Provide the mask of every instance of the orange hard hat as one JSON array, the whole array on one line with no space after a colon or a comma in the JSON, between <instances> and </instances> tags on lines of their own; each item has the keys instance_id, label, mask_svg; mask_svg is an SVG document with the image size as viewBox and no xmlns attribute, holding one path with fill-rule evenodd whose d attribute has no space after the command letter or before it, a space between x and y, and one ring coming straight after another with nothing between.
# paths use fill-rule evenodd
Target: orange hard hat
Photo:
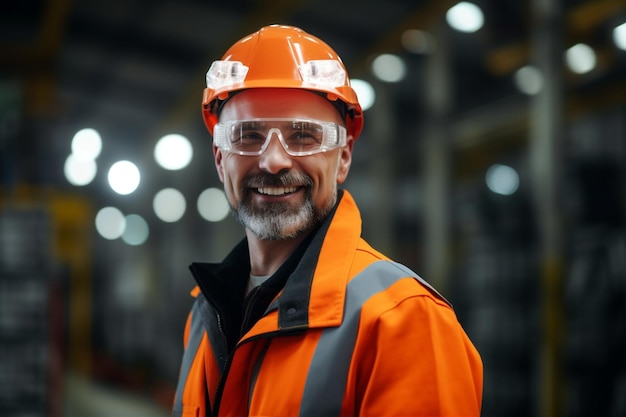
<instances>
[{"instance_id":1,"label":"orange hard hat","mask_svg":"<svg viewBox=\"0 0 626 417\"><path fill-rule=\"evenodd\" d=\"M363 129L363 111L358 101L356 93L351 86L344 64L334 50L323 41L297 27L278 25L271 25L262 28L256 32L243 38L230 47L221 60L214 61L206 74L207 84L203 95L202 108L204 121L211 135L218 120L220 108L233 92L254 88L299 88L321 93L337 107L344 116L347 132L356 139Z\"/></svg>"}]
</instances>

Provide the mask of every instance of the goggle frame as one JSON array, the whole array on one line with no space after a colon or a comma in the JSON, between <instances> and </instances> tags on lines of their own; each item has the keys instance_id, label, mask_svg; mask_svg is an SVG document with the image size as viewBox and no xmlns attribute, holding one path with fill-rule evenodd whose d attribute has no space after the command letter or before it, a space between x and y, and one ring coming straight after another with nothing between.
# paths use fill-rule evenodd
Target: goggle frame
<instances>
[{"instance_id":1,"label":"goggle frame","mask_svg":"<svg viewBox=\"0 0 626 417\"><path fill-rule=\"evenodd\" d=\"M253 118L249 119L239 119L219 122L215 125L213 133L213 142L220 150L244 156L261 156L269 146L273 134L276 134L285 152L291 156L307 156L332 150L346 145L347 141L347 131L345 127L334 122L324 121L307 118ZM233 146L234 142L232 138L233 127L241 123L270 124L286 123L284 122L299 123L307 123L319 125L322 129L322 140L318 149L302 151L295 151L290 148L279 127L272 127L267 130L265 140L259 150L253 151L245 151L237 149Z\"/></svg>"}]
</instances>

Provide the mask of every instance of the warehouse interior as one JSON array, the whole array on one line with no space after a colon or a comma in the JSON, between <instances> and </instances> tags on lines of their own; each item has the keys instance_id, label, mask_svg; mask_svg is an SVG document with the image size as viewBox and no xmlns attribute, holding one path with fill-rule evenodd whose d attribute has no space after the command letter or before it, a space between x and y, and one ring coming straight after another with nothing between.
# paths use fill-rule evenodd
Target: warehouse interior
<instances>
[{"instance_id":1,"label":"warehouse interior","mask_svg":"<svg viewBox=\"0 0 626 417\"><path fill-rule=\"evenodd\" d=\"M202 212L201 206L219 208L221 184L214 167L210 136L203 124L200 106L207 68L235 41L267 24L295 25L323 39L341 55L352 79L369 86L376 97L365 112L365 128L356 145L347 184L363 213L363 236L376 248L410 267L440 290L453 303L458 318L482 355L485 373L483 412L484 417L626 416L626 224L626 0L474 0L470 2L423 0L270 1L134 0L25 0L2 4L0 16L0 416L169 416L182 350L182 335L194 283L187 266L194 261L219 262L244 234L230 216ZM96 132L102 146L90 162L90 178L76 179L67 172L78 132ZM192 146L187 166L166 169L155 159L155 146L165 135L180 135ZM135 189L120 192L111 185L111 169L120 160L139 168ZM128 228L117 233L103 223L104 212L123 215ZM164 215L155 208L157 194L168 203L181 200L178 214ZM131 222L145 233L140 237L127 235Z\"/></svg>"}]
</instances>

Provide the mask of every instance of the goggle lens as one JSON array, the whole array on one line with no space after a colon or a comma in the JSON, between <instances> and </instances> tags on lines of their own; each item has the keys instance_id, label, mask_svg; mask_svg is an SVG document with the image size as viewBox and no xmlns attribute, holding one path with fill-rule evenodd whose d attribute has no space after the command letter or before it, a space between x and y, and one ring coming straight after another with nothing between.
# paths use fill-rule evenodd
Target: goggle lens
<instances>
[{"instance_id":1,"label":"goggle lens","mask_svg":"<svg viewBox=\"0 0 626 417\"><path fill-rule=\"evenodd\" d=\"M326 151L345 145L346 141L346 128L335 123L308 119L250 119L248 120L236 120L218 123L214 129L214 143L222 150L243 155L261 155L268 146L273 135L275 133L287 153L293 156L304 156Z\"/></svg>"}]
</instances>

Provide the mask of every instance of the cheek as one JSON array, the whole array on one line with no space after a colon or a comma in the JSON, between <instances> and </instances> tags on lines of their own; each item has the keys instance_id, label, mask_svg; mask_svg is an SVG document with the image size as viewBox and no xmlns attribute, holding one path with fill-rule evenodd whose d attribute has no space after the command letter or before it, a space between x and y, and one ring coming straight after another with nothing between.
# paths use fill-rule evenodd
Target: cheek
<instances>
[{"instance_id":1,"label":"cheek","mask_svg":"<svg viewBox=\"0 0 626 417\"><path fill-rule=\"evenodd\" d=\"M239 172L235 170L234 169L233 167L229 167L226 164L225 168L223 178L224 176L224 183L234 188L237 188L237 182L239 181L240 177Z\"/></svg>"},{"instance_id":2,"label":"cheek","mask_svg":"<svg viewBox=\"0 0 626 417\"><path fill-rule=\"evenodd\" d=\"M340 154L336 154L338 155L333 155L325 160L326 166L325 170L326 174L326 181L329 185L329 186L334 188L337 184L341 184L345 181L346 175L346 171Z\"/></svg>"},{"instance_id":3,"label":"cheek","mask_svg":"<svg viewBox=\"0 0 626 417\"><path fill-rule=\"evenodd\" d=\"M233 207L238 207L241 197L239 189L236 178L233 173L225 169L222 181L223 183L223 189L230 206Z\"/></svg>"},{"instance_id":4,"label":"cheek","mask_svg":"<svg viewBox=\"0 0 626 417\"><path fill-rule=\"evenodd\" d=\"M319 161L313 166L317 173L317 181L320 192L324 194L329 194L336 188L337 184L342 182L341 175L341 168L335 155L329 156Z\"/></svg>"},{"instance_id":5,"label":"cheek","mask_svg":"<svg viewBox=\"0 0 626 417\"><path fill-rule=\"evenodd\" d=\"M221 180L224 185L224 188L226 192L231 198L236 196L238 193L238 183L240 180L240 173L238 167L241 164L237 164L231 155L223 157L218 165L218 172Z\"/></svg>"}]
</instances>

